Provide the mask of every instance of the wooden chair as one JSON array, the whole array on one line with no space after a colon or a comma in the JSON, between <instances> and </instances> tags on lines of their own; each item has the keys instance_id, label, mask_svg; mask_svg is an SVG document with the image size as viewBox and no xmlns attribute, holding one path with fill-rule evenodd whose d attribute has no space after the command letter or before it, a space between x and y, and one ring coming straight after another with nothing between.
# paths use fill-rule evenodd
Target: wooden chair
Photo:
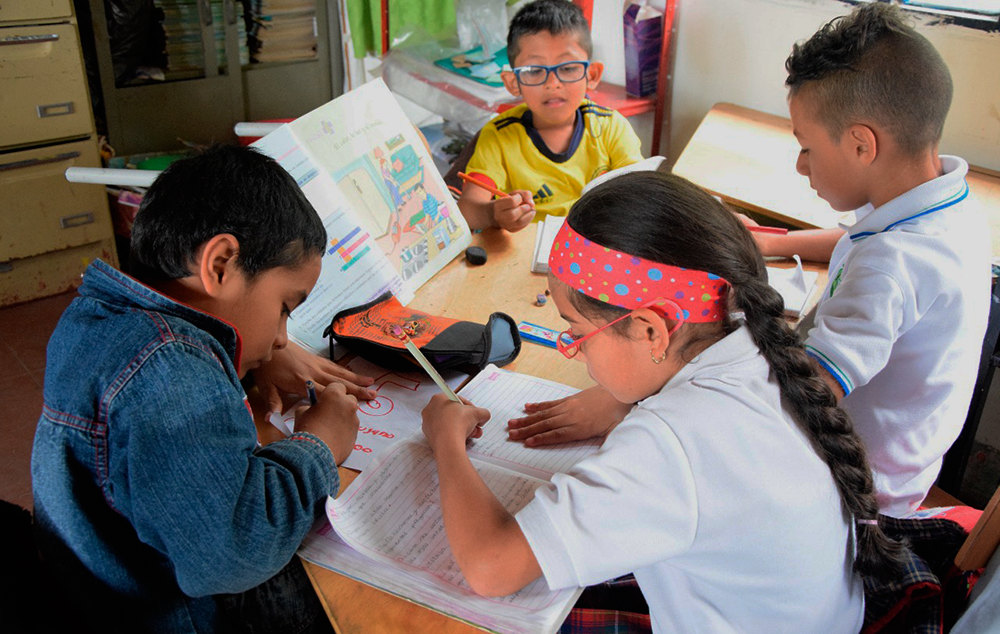
<instances>
[{"instance_id":1,"label":"wooden chair","mask_svg":"<svg viewBox=\"0 0 1000 634\"><path fill-rule=\"evenodd\" d=\"M997 549L1000 544L1000 487L998 487L958 553L955 558L955 565L961 570L972 570L984 567Z\"/></svg>"}]
</instances>

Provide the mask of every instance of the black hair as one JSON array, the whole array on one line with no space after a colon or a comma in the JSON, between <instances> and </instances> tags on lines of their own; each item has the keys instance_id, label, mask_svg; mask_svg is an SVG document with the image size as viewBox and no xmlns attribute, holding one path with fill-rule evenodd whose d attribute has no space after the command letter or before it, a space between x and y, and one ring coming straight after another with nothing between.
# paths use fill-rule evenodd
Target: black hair
<instances>
[{"instance_id":1,"label":"black hair","mask_svg":"<svg viewBox=\"0 0 1000 634\"><path fill-rule=\"evenodd\" d=\"M574 203L567 220L574 231L600 245L655 262L713 273L730 282L729 309L742 311L750 335L768 363L781 389L781 398L829 468L838 489L844 510L857 519L876 519L879 509L865 449L848 414L837 405L837 399L785 319L783 297L768 284L764 260L747 228L718 201L692 183L676 175L647 171L624 174L595 187ZM854 569L861 574L886 578L898 572L903 545L886 537L877 525L856 524L858 543ZM717 340L739 327L729 318L720 323L684 324L679 330L680 354L694 343ZM570 300L588 318L597 317L607 322L628 311L573 291ZM625 329L610 328L620 336L628 327L624 319Z\"/></svg>"},{"instance_id":2,"label":"black hair","mask_svg":"<svg viewBox=\"0 0 1000 634\"><path fill-rule=\"evenodd\" d=\"M951 75L942 57L930 42L906 23L902 9L883 3L871 3L857 7L851 14L831 20L805 42L795 44L785 64L788 75L786 82L792 97L806 89L815 97L819 116L833 139L838 138L847 127L855 123L876 123L886 130L905 153L912 156L937 147L952 99L953 89Z\"/></svg>"},{"instance_id":3,"label":"black hair","mask_svg":"<svg viewBox=\"0 0 1000 634\"><path fill-rule=\"evenodd\" d=\"M507 48L508 58L513 66L520 51L518 46L521 37L545 31L555 36L564 33L575 34L578 43L585 52L589 61L593 51L590 27L582 10L569 0L534 0L521 8L510 22L507 39Z\"/></svg>"},{"instance_id":4,"label":"black hair","mask_svg":"<svg viewBox=\"0 0 1000 634\"><path fill-rule=\"evenodd\" d=\"M199 247L213 237L225 233L231 234L240 242L236 261L249 280L267 270L282 266L297 267L308 255L321 255L326 245L326 232L321 220L292 177L273 160L251 148L218 144L193 157L177 160L161 174L145 194L132 229L130 263L131 273L140 281L152 283L190 276Z\"/></svg>"}]
</instances>

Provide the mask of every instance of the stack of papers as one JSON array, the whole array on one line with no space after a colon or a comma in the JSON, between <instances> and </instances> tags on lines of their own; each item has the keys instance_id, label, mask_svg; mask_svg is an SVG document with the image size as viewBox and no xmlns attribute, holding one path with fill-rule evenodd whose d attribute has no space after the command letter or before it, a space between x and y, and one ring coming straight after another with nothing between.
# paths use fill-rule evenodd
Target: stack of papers
<instances>
[{"instance_id":1,"label":"stack of papers","mask_svg":"<svg viewBox=\"0 0 1000 634\"><path fill-rule=\"evenodd\" d=\"M548 215L536 224L536 239L531 268L532 273L547 273L549 270L548 261L552 245L559 230L566 218Z\"/></svg>"},{"instance_id":2,"label":"stack of papers","mask_svg":"<svg viewBox=\"0 0 1000 634\"><path fill-rule=\"evenodd\" d=\"M312 59L316 58L317 42L316 7L315 0L251 0L250 5L252 24L250 32L250 49L252 62L274 62Z\"/></svg>"}]
</instances>

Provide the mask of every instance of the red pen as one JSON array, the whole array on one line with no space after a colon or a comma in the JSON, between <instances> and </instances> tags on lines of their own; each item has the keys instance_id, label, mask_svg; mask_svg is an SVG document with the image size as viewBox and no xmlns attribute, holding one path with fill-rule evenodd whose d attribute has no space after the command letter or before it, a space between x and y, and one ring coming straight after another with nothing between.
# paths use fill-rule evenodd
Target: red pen
<instances>
[{"instance_id":1,"label":"red pen","mask_svg":"<svg viewBox=\"0 0 1000 634\"><path fill-rule=\"evenodd\" d=\"M458 172L457 175L465 181L473 184L499 197L509 197L509 194L487 184L462 172Z\"/></svg>"},{"instance_id":2,"label":"red pen","mask_svg":"<svg viewBox=\"0 0 1000 634\"><path fill-rule=\"evenodd\" d=\"M779 227L761 226L747 226L747 229L752 232L763 233L775 234L780 235L784 235L788 233L788 229Z\"/></svg>"}]
</instances>

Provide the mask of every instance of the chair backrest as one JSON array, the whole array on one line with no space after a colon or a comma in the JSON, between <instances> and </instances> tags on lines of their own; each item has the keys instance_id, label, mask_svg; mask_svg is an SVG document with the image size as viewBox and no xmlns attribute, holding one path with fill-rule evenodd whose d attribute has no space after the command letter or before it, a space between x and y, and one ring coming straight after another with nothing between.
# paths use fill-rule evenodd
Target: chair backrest
<instances>
[{"instance_id":1,"label":"chair backrest","mask_svg":"<svg viewBox=\"0 0 1000 634\"><path fill-rule=\"evenodd\" d=\"M1000 543L1000 487L998 487L955 558L955 565L961 570L972 570L984 567L997 548Z\"/></svg>"},{"instance_id":2,"label":"chair backrest","mask_svg":"<svg viewBox=\"0 0 1000 634\"><path fill-rule=\"evenodd\" d=\"M1000 295L1000 285L996 284L992 288L989 318L986 333L984 338L977 377L966 420L958 438L946 454L937 483L940 488L961 499L960 489L993 378L995 369L1000 363Z\"/></svg>"}]
</instances>

